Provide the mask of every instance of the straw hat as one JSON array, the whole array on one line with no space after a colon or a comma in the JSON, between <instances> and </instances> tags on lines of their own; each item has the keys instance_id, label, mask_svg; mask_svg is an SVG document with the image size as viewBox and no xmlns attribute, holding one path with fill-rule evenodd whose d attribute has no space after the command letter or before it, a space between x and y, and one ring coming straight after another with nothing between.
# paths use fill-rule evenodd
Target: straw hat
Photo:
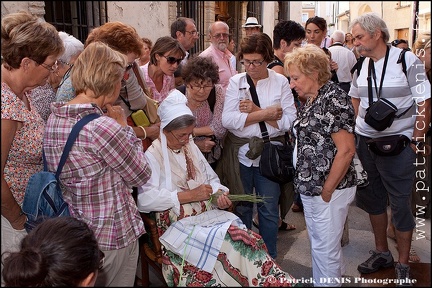
<instances>
[{"instance_id":1,"label":"straw hat","mask_svg":"<svg viewBox=\"0 0 432 288\"><path fill-rule=\"evenodd\" d=\"M257 27L261 28L263 26L259 24L258 23L258 22L257 18L253 17L248 17L245 24L241 26L244 28L247 27Z\"/></svg>"}]
</instances>

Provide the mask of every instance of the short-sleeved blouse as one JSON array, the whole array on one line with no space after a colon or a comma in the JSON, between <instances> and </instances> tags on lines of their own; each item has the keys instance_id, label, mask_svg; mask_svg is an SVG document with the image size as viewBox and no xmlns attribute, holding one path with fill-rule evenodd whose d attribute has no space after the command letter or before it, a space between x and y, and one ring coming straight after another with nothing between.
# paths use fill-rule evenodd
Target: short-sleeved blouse
<instances>
[{"instance_id":1,"label":"short-sleeved blouse","mask_svg":"<svg viewBox=\"0 0 432 288\"><path fill-rule=\"evenodd\" d=\"M333 82L330 81L318 90L318 96L312 104L306 104L299 110L298 117L294 122L294 126L297 145L297 155L296 170L294 180L294 184L295 190L301 194L308 196L316 196L321 195L322 188L329 174L337 149L331 135L343 129L350 133L354 133L355 122L354 109L351 102L351 98ZM340 182L337 189L341 189L356 186L356 178L353 163L350 166L344 177Z\"/></svg>"},{"instance_id":2,"label":"short-sleeved blouse","mask_svg":"<svg viewBox=\"0 0 432 288\"><path fill-rule=\"evenodd\" d=\"M22 128L17 131L12 142L4 170L4 177L10 189L12 194L19 205L22 205L26 186L31 175L43 169L42 158L42 148L45 123L36 109L29 100L30 106L30 112L25 105L15 94L6 83L2 82L1 95L1 119L18 121L23 123ZM29 98L29 91L23 96Z\"/></svg>"}]
</instances>

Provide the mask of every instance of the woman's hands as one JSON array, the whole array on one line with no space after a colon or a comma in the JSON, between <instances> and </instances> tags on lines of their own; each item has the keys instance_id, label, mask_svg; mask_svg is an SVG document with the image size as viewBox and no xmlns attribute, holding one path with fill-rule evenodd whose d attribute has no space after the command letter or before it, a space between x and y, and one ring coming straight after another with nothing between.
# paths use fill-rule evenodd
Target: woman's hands
<instances>
[{"instance_id":1,"label":"woman's hands","mask_svg":"<svg viewBox=\"0 0 432 288\"><path fill-rule=\"evenodd\" d=\"M199 147L200 151L204 152L205 153L211 152L212 148L217 144L215 142L211 140L213 138L209 137L205 137L207 138L200 140L196 140L195 138L195 144Z\"/></svg>"},{"instance_id":2,"label":"woman's hands","mask_svg":"<svg viewBox=\"0 0 432 288\"><path fill-rule=\"evenodd\" d=\"M229 192L227 191L226 191L219 196L217 200L217 205L219 209L225 209L229 208L232 204L231 200L228 197Z\"/></svg>"},{"instance_id":3,"label":"woman's hands","mask_svg":"<svg viewBox=\"0 0 432 288\"><path fill-rule=\"evenodd\" d=\"M193 197L192 203L194 201L205 201L209 200L213 192L212 187L211 185L205 184L201 184L201 185L191 190Z\"/></svg>"},{"instance_id":4,"label":"woman's hands","mask_svg":"<svg viewBox=\"0 0 432 288\"><path fill-rule=\"evenodd\" d=\"M107 110L106 116L112 118L118 122L121 126L126 127L127 125L127 119L124 112L123 108L120 106L113 106L110 104L106 104L106 106L105 106Z\"/></svg>"}]
</instances>

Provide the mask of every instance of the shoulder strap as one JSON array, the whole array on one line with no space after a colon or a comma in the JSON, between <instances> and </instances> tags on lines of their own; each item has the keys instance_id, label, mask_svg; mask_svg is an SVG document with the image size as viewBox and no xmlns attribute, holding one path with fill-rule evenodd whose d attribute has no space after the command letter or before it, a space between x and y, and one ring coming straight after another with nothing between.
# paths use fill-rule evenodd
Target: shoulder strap
<instances>
[{"instance_id":1,"label":"shoulder strap","mask_svg":"<svg viewBox=\"0 0 432 288\"><path fill-rule=\"evenodd\" d=\"M207 100L210 107L211 112L213 113L216 100L216 91L215 86L214 86L210 93L208 98Z\"/></svg>"},{"instance_id":2,"label":"shoulder strap","mask_svg":"<svg viewBox=\"0 0 432 288\"><path fill-rule=\"evenodd\" d=\"M279 61L276 59L274 60L267 65L267 68L270 69L271 69L276 66L282 66L283 68L283 64Z\"/></svg>"},{"instance_id":3,"label":"shoulder strap","mask_svg":"<svg viewBox=\"0 0 432 288\"><path fill-rule=\"evenodd\" d=\"M405 59L405 53L408 51L404 49L401 52L397 61L397 64L402 64L402 68L403 72L407 78L407 67ZM356 63L352 68L350 71L352 75L357 69L357 76L359 75L362 67L363 62L365 58L366 57L361 56Z\"/></svg>"},{"instance_id":4,"label":"shoulder strap","mask_svg":"<svg viewBox=\"0 0 432 288\"><path fill-rule=\"evenodd\" d=\"M402 50L397 61L397 65L398 64L402 63L402 69L406 77L407 77L407 68L405 58L405 54L407 50L403 49Z\"/></svg>"},{"instance_id":5,"label":"shoulder strap","mask_svg":"<svg viewBox=\"0 0 432 288\"><path fill-rule=\"evenodd\" d=\"M58 180L69 153L74 142L78 135L80 130L88 123L93 120L99 117L101 115L94 113L87 115L80 120L74 125L66 143L56 172L56 176L57 180Z\"/></svg>"},{"instance_id":6,"label":"shoulder strap","mask_svg":"<svg viewBox=\"0 0 432 288\"><path fill-rule=\"evenodd\" d=\"M256 91L255 86L252 80L248 74L246 74L247 81L250 86L250 91L252 98L253 102L259 107L260 107L260 105L258 97ZM268 142L270 139L269 140L269 135L264 121L260 121L259 123L262 135L264 142Z\"/></svg>"},{"instance_id":7,"label":"shoulder strap","mask_svg":"<svg viewBox=\"0 0 432 288\"><path fill-rule=\"evenodd\" d=\"M374 65L372 58L369 59L368 72L367 80L368 82L368 92L369 106L371 106L373 102L372 82L371 77L372 66ZM376 96L379 97L379 95Z\"/></svg>"},{"instance_id":8,"label":"shoulder strap","mask_svg":"<svg viewBox=\"0 0 432 288\"><path fill-rule=\"evenodd\" d=\"M351 68L350 73L353 74L356 70L357 72L357 76L359 76L360 72L363 62L365 59L365 57L361 56L357 61L355 65Z\"/></svg>"},{"instance_id":9,"label":"shoulder strap","mask_svg":"<svg viewBox=\"0 0 432 288\"><path fill-rule=\"evenodd\" d=\"M136 77L139 84L143 90L144 93L149 96L150 95L150 90L144 82L141 76L141 75L138 70L139 68L136 62L134 60L133 66L132 64L132 69Z\"/></svg>"}]
</instances>

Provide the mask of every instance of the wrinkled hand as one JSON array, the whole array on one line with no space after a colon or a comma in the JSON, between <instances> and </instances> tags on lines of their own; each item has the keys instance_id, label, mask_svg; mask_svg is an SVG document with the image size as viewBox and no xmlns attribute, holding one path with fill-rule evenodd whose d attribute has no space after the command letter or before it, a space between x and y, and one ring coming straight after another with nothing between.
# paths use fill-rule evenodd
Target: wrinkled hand
<instances>
[{"instance_id":1,"label":"wrinkled hand","mask_svg":"<svg viewBox=\"0 0 432 288\"><path fill-rule=\"evenodd\" d=\"M192 190L194 194L194 199L195 197L196 201L204 201L209 200L213 192L211 185L205 184L201 184L201 185L193 189Z\"/></svg>"},{"instance_id":2,"label":"wrinkled hand","mask_svg":"<svg viewBox=\"0 0 432 288\"><path fill-rule=\"evenodd\" d=\"M212 148L217 144L213 141L212 141L210 137L206 137L206 138L201 140L197 140L196 139L195 144L199 147L200 151L205 152L211 152Z\"/></svg>"},{"instance_id":3,"label":"wrinkled hand","mask_svg":"<svg viewBox=\"0 0 432 288\"><path fill-rule=\"evenodd\" d=\"M106 107L107 111L105 115L117 121L121 126L126 127L127 125L127 118L122 107L117 105L118 106L113 106L110 104L108 104L104 107Z\"/></svg>"},{"instance_id":4,"label":"wrinkled hand","mask_svg":"<svg viewBox=\"0 0 432 288\"><path fill-rule=\"evenodd\" d=\"M283 112L282 108L280 107L274 106L270 106L265 109L267 112L267 119L265 120L279 120L282 118Z\"/></svg>"},{"instance_id":5,"label":"wrinkled hand","mask_svg":"<svg viewBox=\"0 0 432 288\"><path fill-rule=\"evenodd\" d=\"M147 133L147 138L151 138L149 139L154 140L158 138L160 133L160 122L153 124L145 128Z\"/></svg>"},{"instance_id":6,"label":"wrinkled hand","mask_svg":"<svg viewBox=\"0 0 432 288\"><path fill-rule=\"evenodd\" d=\"M227 197L229 193L230 192L226 191L218 197L217 201L217 205L219 209L225 209L229 208L232 204L231 200Z\"/></svg>"},{"instance_id":7,"label":"wrinkled hand","mask_svg":"<svg viewBox=\"0 0 432 288\"><path fill-rule=\"evenodd\" d=\"M239 104L239 108L240 112L245 113L250 113L255 111L257 106L255 105L253 101L249 100L240 100Z\"/></svg>"}]
</instances>

